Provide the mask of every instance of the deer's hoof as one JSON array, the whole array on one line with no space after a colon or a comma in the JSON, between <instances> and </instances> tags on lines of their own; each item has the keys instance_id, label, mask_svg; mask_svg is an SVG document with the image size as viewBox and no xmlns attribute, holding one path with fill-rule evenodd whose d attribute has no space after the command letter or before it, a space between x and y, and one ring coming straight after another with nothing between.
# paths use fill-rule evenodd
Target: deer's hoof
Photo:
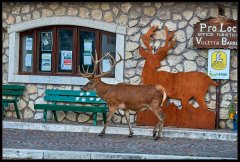
<instances>
[{"instance_id":1,"label":"deer's hoof","mask_svg":"<svg viewBox=\"0 0 240 162\"><path fill-rule=\"evenodd\" d=\"M157 136L156 135L156 131L153 131L153 137Z\"/></svg>"},{"instance_id":2,"label":"deer's hoof","mask_svg":"<svg viewBox=\"0 0 240 162\"><path fill-rule=\"evenodd\" d=\"M128 137L132 137L133 135L134 134L129 134Z\"/></svg>"},{"instance_id":3,"label":"deer's hoof","mask_svg":"<svg viewBox=\"0 0 240 162\"><path fill-rule=\"evenodd\" d=\"M152 139L157 140L161 137L157 136L156 136Z\"/></svg>"},{"instance_id":4,"label":"deer's hoof","mask_svg":"<svg viewBox=\"0 0 240 162\"><path fill-rule=\"evenodd\" d=\"M98 136L103 136L103 133L99 133Z\"/></svg>"}]
</instances>

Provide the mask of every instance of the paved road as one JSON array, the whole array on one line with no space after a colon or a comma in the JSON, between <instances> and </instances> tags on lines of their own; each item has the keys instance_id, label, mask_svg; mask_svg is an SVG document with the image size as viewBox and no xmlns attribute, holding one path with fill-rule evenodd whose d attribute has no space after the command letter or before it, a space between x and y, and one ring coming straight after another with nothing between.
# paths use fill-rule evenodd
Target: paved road
<instances>
[{"instance_id":1,"label":"paved road","mask_svg":"<svg viewBox=\"0 0 240 162\"><path fill-rule=\"evenodd\" d=\"M164 155L192 156L210 157L214 157L237 158L237 141L227 141L199 139L171 138L164 137L157 141L153 141L152 137L146 136L139 136L135 135L131 138L127 137L127 135L119 135L107 134L101 138L96 134L92 133L70 132L56 132L33 130L7 129L3 129L2 146L4 148L27 149L44 150L75 151L98 152L123 153L141 154Z\"/></svg>"}]
</instances>

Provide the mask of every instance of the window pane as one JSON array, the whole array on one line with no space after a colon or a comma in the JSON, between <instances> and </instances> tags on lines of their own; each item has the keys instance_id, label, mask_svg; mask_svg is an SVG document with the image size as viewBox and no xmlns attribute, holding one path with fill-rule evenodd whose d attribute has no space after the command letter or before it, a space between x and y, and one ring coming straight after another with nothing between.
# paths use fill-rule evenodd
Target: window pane
<instances>
[{"instance_id":1,"label":"window pane","mask_svg":"<svg viewBox=\"0 0 240 162\"><path fill-rule=\"evenodd\" d=\"M58 51L59 56L58 63L58 71L61 72L70 72L72 71L72 67L73 63L72 64L73 50L73 30L67 29L62 29L60 30L59 30L58 47L59 50Z\"/></svg>"},{"instance_id":2,"label":"window pane","mask_svg":"<svg viewBox=\"0 0 240 162\"><path fill-rule=\"evenodd\" d=\"M24 72L32 72L33 70L33 34L29 35L28 35L21 38L22 40L21 39L22 45L22 67L21 71Z\"/></svg>"},{"instance_id":3,"label":"window pane","mask_svg":"<svg viewBox=\"0 0 240 162\"><path fill-rule=\"evenodd\" d=\"M102 54L103 56L107 54L105 53L111 52L109 53L113 56L114 60L116 58L115 56L116 52L115 54L116 48L116 41L115 37L107 35L102 35L101 42L102 40L101 50L102 48ZM110 70L110 64L111 60L110 57L105 57L101 63L101 67L103 72L105 72L109 70ZM115 72L115 67L110 74L112 75L110 76L114 76Z\"/></svg>"},{"instance_id":4,"label":"window pane","mask_svg":"<svg viewBox=\"0 0 240 162\"><path fill-rule=\"evenodd\" d=\"M83 64L85 71L88 69L88 72L92 72L93 70L93 63L91 58L92 56L95 52L95 34L94 32L90 32L80 31L80 53L79 57L80 61L79 63L81 72L83 72L82 67Z\"/></svg>"},{"instance_id":5,"label":"window pane","mask_svg":"<svg viewBox=\"0 0 240 162\"><path fill-rule=\"evenodd\" d=\"M43 31L45 32L41 32L39 33L40 39L40 49L39 47L40 51L39 54L40 54L39 61L40 65L39 63L39 70L43 72L49 72L53 69L51 69L52 59L52 50L53 44L52 35L52 31Z\"/></svg>"}]
</instances>

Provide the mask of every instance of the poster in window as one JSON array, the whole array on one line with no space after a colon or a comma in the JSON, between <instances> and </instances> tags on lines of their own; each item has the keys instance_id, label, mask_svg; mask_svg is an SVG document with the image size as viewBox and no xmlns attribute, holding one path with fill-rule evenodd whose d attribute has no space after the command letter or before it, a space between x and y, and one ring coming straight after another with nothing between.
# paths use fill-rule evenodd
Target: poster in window
<instances>
[{"instance_id":1,"label":"poster in window","mask_svg":"<svg viewBox=\"0 0 240 162\"><path fill-rule=\"evenodd\" d=\"M52 32L41 32L41 51L52 51Z\"/></svg>"},{"instance_id":2,"label":"poster in window","mask_svg":"<svg viewBox=\"0 0 240 162\"><path fill-rule=\"evenodd\" d=\"M32 61L32 54L26 54L25 59L25 66L31 67Z\"/></svg>"},{"instance_id":3,"label":"poster in window","mask_svg":"<svg viewBox=\"0 0 240 162\"><path fill-rule=\"evenodd\" d=\"M111 68L110 59L103 59L102 62L102 72L106 72L110 70Z\"/></svg>"},{"instance_id":4,"label":"poster in window","mask_svg":"<svg viewBox=\"0 0 240 162\"><path fill-rule=\"evenodd\" d=\"M41 70L44 71L51 71L51 53L43 53L42 55Z\"/></svg>"},{"instance_id":5,"label":"poster in window","mask_svg":"<svg viewBox=\"0 0 240 162\"><path fill-rule=\"evenodd\" d=\"M90 39L84 39L84 58L83 62L84 60L84 65L92 65L92 59L91 61L92 55L92 40Z\"/></svg>"},{"instance_id":6,"label":"poster in window","mask_svg":"<svg viewBox=\"0 0 240 162\"><path fill-rule=\"evenodd\" d=\"M72 51L61 51L61 69L64 70L71 70L72 68Z\"/></svg>"},{"instance_id":7,"label":"poster in window","mask_svg":"<svg viewBox=\"0 0 240 162\"><path fill-rule=\"evenodd\" d=\"M27 37L26 38L26 50L32 50L33 38Z\"/></svg>"}]
</instances>

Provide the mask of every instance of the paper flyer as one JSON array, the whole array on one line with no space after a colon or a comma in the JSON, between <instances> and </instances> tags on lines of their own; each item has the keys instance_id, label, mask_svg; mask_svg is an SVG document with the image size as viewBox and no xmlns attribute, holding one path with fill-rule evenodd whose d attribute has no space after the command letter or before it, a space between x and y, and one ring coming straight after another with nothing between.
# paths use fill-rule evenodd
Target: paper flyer
<instances>
[{"instance_id":1,"label":"paper flyer","mask_svg":"<svg viewBox=\"0 0 240 162\"><path fill-rule=\"evenodd\" d=\"M92 58L91 60L92 56L92 40L85 39L84 42L84 60L83 61L84 65L92 65Z\"/></svg>"},{"instance_id":2,"label":"paper flyer","mask_svg":"<svg viewBox=\"0 0 240 162\"><path fill-rule=\"evenodd\" d=\"M32 61L32 54L26 54L25 61L25 66L31 67Z\"/></svg>"},{"instance_id":3,"label":"paper flyer","mask_svg":"<svg viewBox=\"0 0 240 162\"><path fill-rule=\"evenodd\" d=\"M51 53L43 53L42 55L41 70L44 71L51 71Z\"/></svg>"},{"instance_id":4,"label":"paper flyer","mask_svg":"<svg viewBox=\"0 0 240 162\"><path fill-rule=\"evenodd\" d=\"M26 50L32 50L33 38L27 37L26 38Z\"/></svg>"},{"instance_id":5,"label":"paper flyer","mask_svg":"<svg viewBox=\"0 0 240 162\"><path fill-rule=\"evenodd\" d=\"M61 51L61 69L64 70L71 70L72 68L72 51Z\"/></svg>"},{"instance_id":6,"label":"paper flyer","mask_svg":"<svg viewBox=\"0 0 240 162\"><path fill-rule=\"evenodd\" d=\"M105 72L109 71L111 68L110 60L108 59L103 59L102 62L102 71Z\"/></svg>"}]
</instances>

